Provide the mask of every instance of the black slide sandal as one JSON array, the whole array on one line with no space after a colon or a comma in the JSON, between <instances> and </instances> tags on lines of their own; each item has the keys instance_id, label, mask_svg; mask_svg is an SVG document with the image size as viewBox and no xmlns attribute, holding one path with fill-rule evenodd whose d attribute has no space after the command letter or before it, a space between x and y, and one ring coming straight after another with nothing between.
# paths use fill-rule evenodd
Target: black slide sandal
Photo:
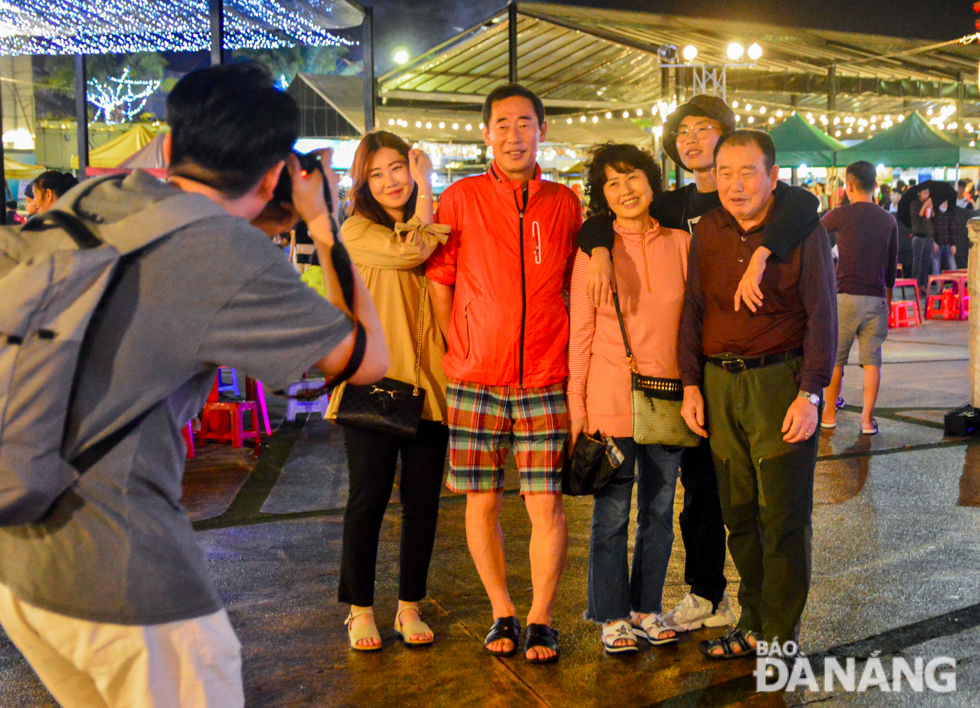
<instances>
[{"instance_id":1,"label":"black slide sandal","mask_svg":"<svg viewBox=\"0 0 980 708\"><path fill-rule=\"evenodd\" d=\"M485 639L484 643L484 647L487 652L499 657L512 657L516 653L519 643L521 630L519 621L515 616L496 619L493 623L488 634ZM513 647L508 651L492 651L486 646L493 642L505 639L511 640Z\"/></svg>"},{"instance_id":2,"label":"black slide sandal","mask_svg":"<svg viewBox=\"0 0 980 708\"><path fill-rule=\"evenodd\" d=\"M552 656L543 658L526 659L529 663L538 664L548 664L558 662L560 655L560 649L558 639L559 632L546 625L530 623L527 627L525 638L524 652L526 657L527 651L534 647L543 647L551 649L556 653Z\"/></svg>"}]
</instances>

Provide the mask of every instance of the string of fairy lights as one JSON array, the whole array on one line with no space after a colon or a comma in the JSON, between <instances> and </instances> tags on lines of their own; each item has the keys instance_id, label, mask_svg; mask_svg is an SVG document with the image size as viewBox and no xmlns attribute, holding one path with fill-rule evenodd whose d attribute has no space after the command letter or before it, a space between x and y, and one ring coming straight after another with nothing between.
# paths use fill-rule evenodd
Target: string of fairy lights
<instances>
[{"instance_id":1,"label":"string of fairy lights","mask_svg":"<svg viewBox=\"0 0 980 708\"><path fill-rule=\"evenodd\" d=\"M0 2L0 54L8 56L29 55L100 54L169 51L201 51L210 48L210 20L207 0L155 0L151 2L133 2L129 0L19 0L15 3ZM336 4L328 0L224 0L224 43L227 48L272 49L298 46L353 45L358 43L329 31L324 19L336 11Z\"/></svg>"},{"instance_id":2,"label":"string of fairy lights","mask_svg":"<svg viewBox=\"0 0 980 708\"><path fill-rule=\"evenodd\" d=\"M857 112L817 110L765 101L740 101L736 99L730 102L738 125L769 130L791 116L798 114L812 125L819 126L829 135L841 140L865 139L904 120L912 109L872 112ZM591 127L607 121L623 120L650 125L655 135L660 136L662 125L677 106L676 98L668 102L662 101L648 107L634 106L622 109L604 109L548 118L551 124ZM952 103L921 103L917 109L931 125L941 131L965 133L973 146L980 138L980 117L959 122L955 118L956 107ZM422 130L452 131L460 134L460 139L468 139L467 133L482 130L483 124L462 121L430 120L410 120L396 117L386 120L388 127Z\"/></svg>"}]
</instances>

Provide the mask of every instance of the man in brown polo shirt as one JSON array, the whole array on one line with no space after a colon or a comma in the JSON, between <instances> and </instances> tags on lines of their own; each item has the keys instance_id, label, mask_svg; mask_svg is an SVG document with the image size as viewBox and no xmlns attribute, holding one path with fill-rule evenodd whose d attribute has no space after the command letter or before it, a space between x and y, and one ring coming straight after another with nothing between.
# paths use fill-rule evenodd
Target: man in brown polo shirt
<instances>
[{"instance_id":1,"label":"man in brown polo shirt","mask_svg":"<svg viewBox=\"0 0 980 708\"><path fill-rule=\"evenodd\" d=\"M831 379L837 336L834 271L827 232L819 225L782 261L769 263L761 282L762 305L755 310L731 308L734 293L752 254L761 243L778 177L773 141L761 131L739 130L722 137L715 148L715 173L722 207L705 214L696 226L690 250L687 287L679 344L681 377L684 384L683 416L692 430L709 438L717 474L724 521L729 531L729 549L741 577L739 596L742 613L736 628L721 640L701 642L701 651L711 659L753 655L757 640L783 643L796 639L797 626L806 602L810 582L813 486L821 392Z\"/></svg>"}]
</instances>

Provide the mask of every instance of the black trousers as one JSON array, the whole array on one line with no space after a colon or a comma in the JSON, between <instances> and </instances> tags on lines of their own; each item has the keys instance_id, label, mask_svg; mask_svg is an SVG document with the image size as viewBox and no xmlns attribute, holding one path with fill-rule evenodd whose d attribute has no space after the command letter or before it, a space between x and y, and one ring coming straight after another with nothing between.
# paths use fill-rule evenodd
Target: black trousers
<instances>
[{"instance_id":1,"label":"black trousers","mask_svg":"<svg viewBox=\"0 0 980 708\"><path fill-rule=\"evenodd\" d=\"M726 555L726 534L723 520L717 480L710 447L707 440L702 440L699 446L692 448L685 448L681 460L681 480L684 490L684 502L679 521L685 552L685 582L690 585L692 593L711 601L716 606L721 601L728 582L724 575Z\"/></svg>"},{"instance_id":2,"label":"black trousers","mask_svg":"<svg viewBox=\"0 0 980 708\"><path fill-rule=\"evenodd\" d=\"M399 579L399 600L416 602L426 597L426 582L435 536L448 439L448 428L441 423L423 420L415 440L407 441L353 428L344 429L349 471L349 494L344 519L343 545L338 597L339 602L361 606L373 606L376 565L380 528L392 492L399 453L401 457L400 495L402 508Z\"/></svg>"}]
</instances>

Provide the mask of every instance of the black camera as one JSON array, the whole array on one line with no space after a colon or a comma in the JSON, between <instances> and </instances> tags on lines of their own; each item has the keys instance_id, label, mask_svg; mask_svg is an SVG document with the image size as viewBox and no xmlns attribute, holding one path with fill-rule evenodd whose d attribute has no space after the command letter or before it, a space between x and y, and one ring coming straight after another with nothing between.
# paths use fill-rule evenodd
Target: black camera
<instances>
[{"instance_id":1,"label":"black camera","mask_svg":"<svg viewBox=\"0 0 980 708\"><path fill-rule=\"evenodd\" d=\"M288 169L284 166L273 194L272 201L281 204L293 204L292 187L292 181ZM293 150L292 154L296 156L301 168L305 172L310 173L316 170L322 170L320 156L315 153L303 154ZM320 171L323 178L324 193L328 208L332 211L331 194L325 176Z\"/></svg>"}]
</instances>

